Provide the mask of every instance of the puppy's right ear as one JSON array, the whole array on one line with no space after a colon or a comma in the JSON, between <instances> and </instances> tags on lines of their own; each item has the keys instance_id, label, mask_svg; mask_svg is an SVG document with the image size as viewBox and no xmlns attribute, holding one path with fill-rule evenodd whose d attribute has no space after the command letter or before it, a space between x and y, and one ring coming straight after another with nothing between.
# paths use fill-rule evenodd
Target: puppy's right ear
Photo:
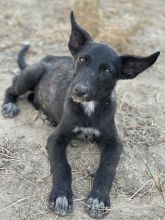
<instances>
[{"instance_id":1,"label":"puppy's right ear","mask_svg":"<svg viewBox=\"0 0 165 220\"><path fill-rule=\"evenodd\" d=\"M71 25L71 34L70 39L68 45L70 51L73 56L77 54L76 53L80 51L85 44L90 41L92 41L92 39L90 35L78 25L75 19L73 11L72 10L70 15Z\"/></svg>"}]
</instances>

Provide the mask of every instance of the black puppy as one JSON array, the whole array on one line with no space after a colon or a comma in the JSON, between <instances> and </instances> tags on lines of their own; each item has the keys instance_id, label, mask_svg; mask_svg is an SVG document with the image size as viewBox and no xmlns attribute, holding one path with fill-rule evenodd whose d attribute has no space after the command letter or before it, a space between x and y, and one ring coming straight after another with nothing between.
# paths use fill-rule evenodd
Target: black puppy
<instances>
[{"instance_id":1,"label":"black puppy","mask_svg":"<svg viewBox=\"0 0 165 220\"><path fill-rule=\"evenodd\" d=\"M54 212L60 215L65 215L72 211L73 204L72 197L72 183L71 168L67 161L66 152L66 148L70 141L77 135L84 136L94 139L100 147L101 153L101 158L99 167L96 172L93 184L93 188L87 199L86 206L86 210L91 217L100 218L105 215L110 204L109 194L122 149L122 145L117 134L114 118L116 105L114 89L117 81L121 79L130 79L134 78L143 71L155 63L160 53L157 52L147 57L140 57L129 55L120 56L109 46L105 44L93 42L91 36L76 23L74 16L72 11L71 16L71 22L72 30L68 46L73 58L67 57L48 56L35 65L28 66L24 60L24 56L29 46L25 46L20 52L18 58L19 65L23 72L14 78L12 86L6 90L5 100L2 109L2 114L7 117L14 117L18 111L16 104L17 97L29 91L33 91L33 104L38 108L43 110L49 118L57 124L55 131L49 137L47 143L47 147L53 179L53 186L50 194L49 203Z\"/></svg>"}]
</instances>

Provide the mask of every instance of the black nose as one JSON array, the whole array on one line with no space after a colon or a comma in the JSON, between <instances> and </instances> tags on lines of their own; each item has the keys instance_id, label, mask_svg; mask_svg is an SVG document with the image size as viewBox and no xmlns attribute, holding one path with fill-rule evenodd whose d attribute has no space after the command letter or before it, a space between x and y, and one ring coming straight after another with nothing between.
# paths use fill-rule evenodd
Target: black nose
<instances>
[{"instance_id":1,"label":"black nose","mask_svg":"<svg viewBox=\"0 0 165 220\"><path fill-rule=\"evenodd\" d=\"M88 93L88 89L89 90L87 86L80 84L79 84L75 86L74 91L74 95L78 96L82 97L80 96L84 96Z\"/></svg>"}]
</instances>

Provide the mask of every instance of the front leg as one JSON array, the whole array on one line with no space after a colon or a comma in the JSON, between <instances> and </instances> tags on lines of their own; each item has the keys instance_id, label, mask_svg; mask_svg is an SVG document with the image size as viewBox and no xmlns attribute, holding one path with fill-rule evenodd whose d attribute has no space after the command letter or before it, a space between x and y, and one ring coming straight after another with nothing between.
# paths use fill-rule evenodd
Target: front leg
<instances>
[{"instance_id":1,"label":"front leg","mask_svg":"<svg viewBox=\"0 0 165 220\"><path fill-rule=\"evenodd\" d=\"M55 131L48 139L47 145L47 149L49 157L52 176L53 178L53 184L49 199L49 205L52 210L57 214L62 215L66 215L72 211L73 207L72 194L72 190L71 186L72 182L71 169L70 165L68 163L66 155L66 148L71 138L71 134L68 131L71 129L64 129L67 127L63 126L58 126Z\"/></svg>"},{"instance_id":2,"label":"front leg","mask_svg":"<svg viewBox=\"0 0 165 220\"><path fill-rule=\"evenodd\" d=\"M87 201L86 210L91 217L96 218L101 218L105 216L108 212L108 210L110 206L110 202L109 193L111 189L112 185L112 182L114 178L117 165L118 164L122 148L120 141L116 135L109 137L108 138L108 135L103 137L100 144L101 146L101 158L99 167L97 171L96 172L93 184L93 188L91 192L88 197Z\"/></svg>"}]
</instances>

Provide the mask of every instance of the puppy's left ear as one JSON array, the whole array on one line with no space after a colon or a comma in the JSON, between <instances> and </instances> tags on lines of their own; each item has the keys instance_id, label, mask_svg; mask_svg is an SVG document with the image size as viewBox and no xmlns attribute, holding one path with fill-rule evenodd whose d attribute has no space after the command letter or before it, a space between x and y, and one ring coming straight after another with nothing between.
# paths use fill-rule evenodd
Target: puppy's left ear
<instances>
[{"instance_id":1,"label":"puppy's left ear","mask_svg":"<svg viewBox=\"0 0 165 220\"><path fill-rule=\"evenodd\" d=\"M75 19L73 11L72 10L70 15L71 25L71 34L70 39L68 45L69 48L72 55L74 55L82 49L82 48L87 42L92 41L92 39L90 35L78 25Z\"/></svg>"},{"instance_id":2,"label":"puppy's left ear","mask_svg":"<svg viewBox=\"0 0 165 220\"><path fill-rule=\"evenodd\" d=\"M160 53L159 51L147 57L141 57L137 56L127 55L120 56L121 60L121 68L120 79L130 79L135 78L135 77L146 69L153 65L157 59Z\"/></svg>"}]
</instances>

